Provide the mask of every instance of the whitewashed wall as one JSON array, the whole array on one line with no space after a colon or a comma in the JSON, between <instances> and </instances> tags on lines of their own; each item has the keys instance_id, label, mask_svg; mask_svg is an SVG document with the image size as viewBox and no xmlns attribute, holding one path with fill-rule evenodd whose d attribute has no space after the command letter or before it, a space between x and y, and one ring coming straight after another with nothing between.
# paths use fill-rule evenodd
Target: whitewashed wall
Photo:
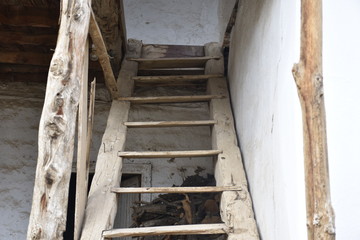
<instances>
[{"instance_id":1,"label":"whitewashed wall","mask_svg":"<svg viewBox=\"0 0 360 240\"><path fill-rule=\"evenodd\" d=\"M262 239L267 240L306 240L306 228L302 139L301 111L296 89L291 72L293 64L298 61L300 44L300 10L299 1L277 0L244 0L234 29L230 51L229 77L232 100L239 140L246 168L257 221Z\"/></svg>"},{"instance_id":2,"label":"whitewashed wall","mask_svg":"<svg viewBox=\"0 0 360 240\"><path fill-rule=\"evenodd\" d=\"M218 0L124 0L125 16L128 38L133 38L141 40L145 43L149 44L169 44L202 45L208 42L217 41L220 39L219 32L218 9Z\"/></svg>"},{"instance_id":3,"label":"whitewashed wall","mask_svg":"<svg viewBox=\"0 0 360 240\"><path fill-rule=\"evenodd\" d=\"M323 22L324 26L324 75L325 99L327 118L328 141L329 153L332 201L336 216L337 240L356 240L360 239L360 223L359 219L360 211L360 146L359 138L360 134L360 76L359 72L360 60L360 1L356 0L348 0L342 1L330 0L328 1L323 1L324 13L324 18Z\"/></svg>"}]
</instances>

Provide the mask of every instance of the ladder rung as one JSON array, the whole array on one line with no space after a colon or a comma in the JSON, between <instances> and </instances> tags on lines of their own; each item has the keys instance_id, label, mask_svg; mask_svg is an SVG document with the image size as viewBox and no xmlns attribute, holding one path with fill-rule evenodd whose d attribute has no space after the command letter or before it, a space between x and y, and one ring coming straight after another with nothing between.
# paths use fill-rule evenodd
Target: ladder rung
<instances>
[{"instance_id":1,"label":"ladder rung","mask_svg":"<svg viewBox=\"0 0 360 240\"><path fill-rule=\"evenodd\" d=\"M224 96L216 95L197 95L195 96L171 96L151 97L125 97L119 98L116 100L123 101L130 101L131 103L135 103L139 104L144 103L176 103L197 102L204 102L209 101L212 99L219 99L224 98Z\"/></svg>"},{"instance_id":2,"label":"ladder rung","mask_svg":"<svg viewBox=\"0 0 360 240\"><path fill-rule=\"evenodd\" d=\"M164 121L144 122L126 122L124 123L127 127L132 128L141 128L160 127L177 127L196 126L207 126L216 124L216 121L212 120L205 120L203 121Z\"/></svg>"},{"instance_id":3,"label":"ladder rung","mask_svg":"<svg viewBox=\"0 0 360 240\"><path fill-rule=\"evenodd\" d=\"M220 150L193 150L191 151L169 151L139 152L119 152L118 155L119 157L128 158L175 158L196 157L213 156L222 153L222 151Z\"/></svg>"},{"instance_id":4,"label":"ladder rung","mask_svg":"<svg viewBox=\"0 0 360 240\"><path fill-rule=\"evenodd\" d=\"M230 228L228 228L225 224L222 223L218 224L204 224L182 225L164 226L150 227L132 228L128 228L108 230L103 231L103 237L106 238L124 237L133 236L143 236L166 235L190 235L203 234L201 235L208 234L225 234L230 232Z\"/></svg>"},{"instance_id":5,"label":"ladder rung","mask_svg":"<svg viewBox=\"0 0 360 240\"><path fill-rule=\"evenodd\" d=\"M139 83L171 83L181 81L188 81L205 80L211 78L220 78L224 76L222 75L211 74L209 75L184 75L164 76L138 76L131 78L135 81Z\"/></svg>"},{"instance_id":6,"label":"ladder rung","mask_svg":"<svg viewBox=\"0 0 360 240\"><path fill-rule=\"evenodd\" d=\"M219 59L222 57L216 56L208 56L204 57L199 57L177 58L129 58L126 60L135 61L139 63L138 69L141 70L160 68L191 68L204 67L205 64L208 60L213 59Z\"/></svg>"},{"instance_id":7,"label":"ladder rung","mask_svg":"<svg viewBox=\"0 0 360 240\"><path fill-rule=\"evenodd\" d=\"M146 187L140 188L142 187L135 188L127 187L113 188L112 187L111 192L116 193L203 193L214 192L235 191L242 191L242 188L239 186L203 186L201 187Z\"/></svg>"}]
</instances>

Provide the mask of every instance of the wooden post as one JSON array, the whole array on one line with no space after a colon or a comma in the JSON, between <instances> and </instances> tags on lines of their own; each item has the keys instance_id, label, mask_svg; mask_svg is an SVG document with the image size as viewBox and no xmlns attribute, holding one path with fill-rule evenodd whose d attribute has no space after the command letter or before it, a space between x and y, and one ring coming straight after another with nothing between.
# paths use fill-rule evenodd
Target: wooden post
<instances>
[{"instance_id":1,"label":"wooden post","mask_svg":"<svg viewBox=\"0 0 360 240\"><path fill-rule=\"evenodd\" d=\"M226 78L210 78L208 81L208 93L225 96L225 98L211 100L210 109L210 116L217 122L212 129L212 143L213 149L218 149L223 151L219 154L215 163L215 175L217 186L237 186L241 187L242 191L224 191L221 198L221 217L224 223L234 231L228 234L228 240L259 240L258 232L252 205L251 197L248 189L246 176L239 147L238 147L234 122L230 102L230 98ZM208 61L205 68L205 74L223 74L224 70L223 57L219 60L212 59ZM206 56L222 56L220 43L209 43L205 45L205 52Z\"/></svg>"},{"instance_id":2,"label":"wooden post","mask_svg":"<svg viewBox=\"0 0 360 240\"><path fill-rule=\"evenodd\" d=\"M87 105L88 99L87 100L88 92L88 41L87 41L85 50L85 54L86 58L84 66L84 73L81 84L80 98L79 102L78 119L78 129L77 155L76 188L75 208L74 231L74 240L78 240L84 214L87 197L87 184L88 178L87 165L86 167L87 161L87 109L88 109Z\"/></svg>"},{"instance_id":3,"label":"wooden post","mask_svg":"<svg viewBox=\"0 0 360 240\"><path fill-rule=\"evenodd\" d=\"M86 57L86 42L88 34L88 30L90 13L90 0L63 0L61 8L61 21L56 49L50 65L45 100L39 127L39 142L38 159L34 189L32 206L28 230L27 239L63 239L63 232L65 231L68 200L69 183L73 157L76 116L79 100L81 84L81 80L88 71L84 72L84 66Z\"/></svg>"},{"instance_id":4,"label":"wooden post","mask_svg":"<svg viewBox=\"0 0 360 240\"><path fill-rule=\"evenodd\" d=\"M111 229L117 212L117 194L110 192L113 187L119 186L121 177L122 162L122 158L118 157L118 152L124 150L127 128L124 123L128 120L128 114L130 107L130 103L126 101L120 101L114 100L111 107L106 128L99 151L96 165L95 174L91 186L87 203L85 217L81 237L82 240L96 240L101 239L103 230ZM120 72L118 80L118 87L120 96L129 96L132 92L132 78L137 72L137 63L132 61L124 60ZM141 43L138 41L129 41L128 52L128 57L139 57L141 52Z\"/></svg>"},{"instance_id":5,"label":"wooden post","mask_svg":"<svg viewBox=\"0 0 360 240\"><path fill-rule=\"evenodd\" d=\"M306 198L307 216L308 240L335 240L335 227L333 210L331 204L328 165L327 144L324 99L322 68L322 0L301 0L301 47L300 62L294 65L293 73L297 87L302 109L303 117L304 147L305 174L306 182Z\"/></svg>"}]
</instances>

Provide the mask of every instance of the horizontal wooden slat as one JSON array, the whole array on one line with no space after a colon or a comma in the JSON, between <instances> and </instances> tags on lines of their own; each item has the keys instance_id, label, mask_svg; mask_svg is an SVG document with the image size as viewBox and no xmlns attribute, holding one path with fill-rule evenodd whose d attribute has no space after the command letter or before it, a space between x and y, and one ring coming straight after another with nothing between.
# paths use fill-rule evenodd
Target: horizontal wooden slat
<instances>
[{"instance_id":1,"label":"horizontal wooden slat","mask_svg":"<svg viewBox=\"0 0 360 240\"><path fill-rule=\"evenodd\" d=\"M31 34L20 32L5 31L1 31L0 34L0 44L9 44L30 45L34 45L51 46L54 48L56 44L57 35L55 34Z\"/></svg>"},{"instance_id":2,"label":"horizontal wooden slat","mask_svg":"<svg viewBox=\"0 0 360 240\"><path fill-rule=\"evenodd\" d=\"M192 150L188 151L169 151L139 152L140 151L134 152L119 152L118 155L119 157L128 158L172 158L179 157L177 158L188 157L194 157L213 156L222 153L222 151L220 150Z\"/></svg>"},{"instance_id":3,"label":"horizontal wooden slat","mask_svg":"<svg viewBox=\"0 0 360 240\"><path fill-rule=\"evenodd\" d=\"M140 76L160 76L179 75L199 75L204 74L204 68L185 68L181 69L155 69L139 70L137 75Z\"/></svg>"},{"instance_id":4,"label":"horizontal wooden slat","mask_svg":"<svg viewBox=\"0 0 360 240\"><path fill-rule=\"evenodd\" d=\"M224 77L221 75L176 75L172 76L138 76L131 78L138 83L167 83L183 81L188 81L205 80L211 78L217 78Z\"/></svg>"},{"instance_id":5,"label":"horizontal wooden slat","mask_svg":"<svg viewBox=\"0 0 360 240\"><path fill-rule=\"evenodd\" d=\"M141 52L142 58L165 58L186 57L203 57L204 55L204 46L184 45L168 45L148 44L144 44Z\"/></svg>"},{"instance_id":6,"label":"horizontal wooden slat","mask_svg":"<svg viewBox=\"0 0 360 240\"><path fill-rule=\"evenodd\" d=\"M24 64L30 65L45 66L49 66L51 60L52 54L33 53L31 52L0 52L0 63Z\"/></svg>"},{"instance_id":7,"label":"horizontal wooden slat","mask_svg":"<svg viewBox=\"0 0 360 240\"><path fill-rule=\"evenodd\" d=\"M154 59L146 58L129 58L129 60L139 62L139 67L138 65L139 70L151 69L162 68L191 68L204 67L205 64L208 60L213 59L218 59L221 57L215 56L211 56L207 57L202 57L180 58L152 58Z\"/></svg>"},{"instance_id":8,"label":"horizontal wooden slat","mask_svg":"<svg viewBox=\"0 0 360 240\"><path fill-rule=\"evenodd\" d=\"M204 126L213 125L217 122L216 121L210 120L204 120L202 121L168 121L140 122L126 122L125 125L130 128L141 128L160 127L177 127L196 126Z\"/></svg>"},{"instance_id":9,"label":"horizontal wooden slat","mask_svg":"<svg viewBox=\"0 0 360 240\"><path fill-rule=\"evenodd\" d=\"M0 23L4 25L19 26L24 26L47 27L58 27L59 9L52 9L32 7L14 6L0 5Z\"/></svg>"},{"instance_id":10,"label":"horizontal wooden slat","mask_svg":"<svg viewBox=\"0 0 360 240\"><path fill-rule=\"evenodd\" d=\"M138 104L145 103L174 103L195 102L204 102L209 101L212 99L219 99L224 98L223 96L213 95L199 95L195 96L172 96L152 97L129 97L117 98L117 100L122 101L129 101L132 103Z\"/></svg>"},{"instance_id":11,"label":"horizontal wooden slat","mask_svg":"<svg viewBox=\"0 0 360 240\"><path fill-rule=\"evenodd\" d=\"M204 186L200 187L156 187L134 188L126 187L116 188L112 188L111 191L115 193L199 193L214 192L235 191L240 191L243 189L239 186Z\"/></svg>"},{"instance_id":12,"label":"horizontal wooden slat","mask_svg":"<svg viewBox=\"0 0 360 240\"><path fill-rule=\"evenodd\" d=\"M193 225L184 225L164 226L154 227L132 228L117 229L109 230L105 230L103 233L103 237L106 238L124 237L131 236L143 236L166 235L188 235L203 234L201 235L208 234L225 234L229 232L229 228L224 224L195 224Z\"/></svg>"}]
</instances>

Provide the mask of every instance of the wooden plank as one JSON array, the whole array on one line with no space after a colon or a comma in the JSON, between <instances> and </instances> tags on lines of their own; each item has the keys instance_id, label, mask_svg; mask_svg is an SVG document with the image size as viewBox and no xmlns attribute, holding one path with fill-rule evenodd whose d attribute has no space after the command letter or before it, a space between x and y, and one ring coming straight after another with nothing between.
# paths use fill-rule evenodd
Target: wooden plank
<instances>
[{"instance_id":1,"label":"wooden plank","mask_svg":"<svg viewBox=\"0 0 360 240\"><path fill-rule=\"evenodd\" d=\"M204 74L204 68L185 68L181 69L155 69L139 70L138 73L139 76L159 76L178 75L199 75Z\"/></svg>"},{"instance_id":2,"label":"wooden plank","mask_svg":"<svg viewBox=\"0 0 360 240\"><path fill-rule=\"evenodd\" d=\"M58 9L53 9L33 7L15 6L0 5L0 22L2 25L21 26L45 27L58 27L59 11Z\"/></svg>"},{"instance_id":3,"label":"wooden plank","mask_svg":"<svg viewBox=\"0 0 360 240\"><path fill-rule=\"evenodd\" d=\"M127 127L122 123L127 121L130 105L128 102L118 101L114 100L112 104L109 115L107 124L98 155L94 177L91 186L88 198L84 222L81 237L82 240L96 240L101 239L102 230L111 229L116 215L117 207L117 198L116 194L111 193L110 189L115 186L119 186L121 177L122 161L117 155L119 151L123 150L125 145L126 133ZM125 60L124 59L118 80L118 89L121 96L127 96L131 94L132 90L129 86L131 86L131 77L135 75L137 70L137 63ZM129 51L132 50L132 52L128 52L128 56L133 57L140 56L141 42L137 41L130 41Z\"/></svg>"},{"instance_id":4,"label":"wooden plank","mask_svg":"<svg viewBox=\"0 0 360 240\"><path fill-rule=\"evenodd\" d=\"M293 68L293 73L301 104L303 120L304 151L306 194L307 223L308 235L309 240L335 240L335 217L331 201L327 145L326 122L326 118L324 102L323 76L322 73L322 1L301 0L301 40L300 61Z\"/></svg>"},{"instance_id":5,"label":"wooden plank","mask_svg":"<svg viewBox=\"0 0 360 240\"><path fill-rule=\"evenodd\" d=\"M22 32L5 31L1 31L0 34L0 44L9 44L30 45L38 45L55 47L56 43L57 35L55 34L30 34Z\"/></svg>"},{"instance_id":6,"label":"wooden plank","mask_svg":"<svg viewBox=\"0 0 360 240\"><path fill-rule=\"evenodd\" d=\"M179 127L198 126L208 126L216 124L216 121L212 120L204 120L200 121L165 121L145 122L125 122L124 124L129 128L141 128L160 127Z\"/></svg>"},{"instance_id":7,"label":"wooden plank","mask_svg":"<svg viewBox=\"0 0 360 240\"><path fill-rule=\"evenodd\" d=\"M52 54L48 54L31 52L0 52L0 63L22 64L37 66L49 66L52 58Z\"/></svg>"},{"instance_id":8,"label":"wooden plank","mask_svg":"<svg viewBox=\"0 0 360 240\"><path fill-rule=\"evenodd\" d=\"M59 1L47 0L30 0L32 1L26 0L2 0L1 3L1 4L8 5L27 6L39 7L46 8L54 8L59 9Z\"/></svg>"},{"instance_id":9,"label":"wooden plank","mask_svg":"<svg viewBox=\"0 0 360 240\"><path fill-rule=\"evenodd\" d=\"M117 98L119 96L115 78L111 66L108 53L99 28L96 22L94 14L92 12L90 19L89 33L96 48L95 47L95 52L99 59L99 62L103 70L105 81L106 86L108 89L113 99Z\"/></svg>"},{"instance_id":10,"label":"wooden plank","mask_svg":"<svg viewBox=\"0 0 360 240\"><path fill-rule=\"evenodd\" d=\"M139 70L153 69L160 68L193 68L204 67L204 65L208 60L213 59L219 59L219 57L217 56L210 56L206 57L201 57L179 58L151 58L153 59L147 58L132 58L128 59L131 61L135 61L139 63Z\"/></svg>"},{"instance_id":11,"label":"wooden plank","mask_svg":"<svg viewBox=\"0 0 360 240\"><path fill-rule=\"evenodd\" d=\"M223 76L219 74L217 75L184 75L164 76L139 76L133 77L133 80L137 83L175 83L181 81L187 82L190 81L201 80L205 80L211 78L218 78L223 77Z\"/></svg>"},{"instance_id":12,"label":"wooden plank","mask_svg":"<svg viewBox=\"0 0 360 240\"><path fill-rule=\"evenodd\" d=\"M166 58L187 57L203 57L204 55L204 46L186 45L171 45L151 44L144 44L142 50L142 58Z\"/></svg>"},{"instance_id":13,"label":"wooden plank","mask_svg":"<svg viewBox=\"0 0 360 240\"><path fill-rule=\"evenodd\" d=\"M242 191L241 187L237 186L213 186L215 187L207 186L204 186L200 187L154 187L136 188L128 187L114 188L113 187L111 191L115 193L122 193L120 194L127 193L201 193L214 192L235 191Z\"/></svg>"},{"instance_id":14,"label":"wooden plank","mask_svg":"<svg viewBox=\"0 0 360 240\"><path fill-rule=\"evenodd\" d=\"M90 4L89 0L78 0L74 1L62 0L61 22L57 46L50 66L45 99L39 129L38 157L32 204L27 236L27 239L61 239L65 230L66 225L69 185L74 149L74 141L76 121L76 114L79 102L79 92L82 77L86 74L84 71L84 60L86 56L86 42L88 35L88 29L90 13Z\"/></svg>"},{"instance_id":15,"label":"wooden plank","mask_svg":"<svg viewBox=\"0 0 360 240\"><path fill-rule=\"evenodd\" d=\"M217 186L226 186L233 185L240 186L243 190L235 192L223 192L221 200L221 216L226 225L234 229L234 233L229 235L229 239L244 240L260 240L252 206L251 196L248 190L246 176L243 165L240 150L237 144L237 140L232 111L229 99L229 95L226 78L219 79L208 79L208 93L227 96L223 99L213 99L210 103L210 117L218 122L212 129L212 147L215 149L220 149L224 151L219 155L215 164L215 175ZM206 74L221 74L224 70L223 59L218 60L209 60L206 66ZM205 44L205 54L210 55L221 54L221 48L220 44L214 43Z\"/></svg>"},{"instance_id":16,"label":"wooden plank","mask_svg":"<svg viewBox=\"0 0 360 240\"><path fill-rule=\"evenodd\" d=\"M145 152L120 152L119 151L118 156L125 158L178 158L193 157L215 156L223 152L220 150L193 150L191 151L165 151Z\"/></svg>"},{"instance_id":17,"label":"wooden plank","mask_svg":"<svg viewBox=\"0 0 360 240\"><path fill-rule=\"evenodd\" d=\"M152 97L122 97L117 99L117 100L122 101L128 101L135 104L152 103L177 103L198 102L204 102L209 101L212 99L219 99L224 98L224 96L218 95L199 95L197 96L172 96Z\"/></svg>"},{"instance_id":18,"label":"wooden plank","mask_svg":"<svg viewBox=\"0 0 360 240\"><path fill-rule=\"evenodd\" d=\"M226 234L231 230L224 224L197 224L195 225L176 225L172 226L150 227L134 228L116 229L104 231L102 235L105 238L124 237L131 236L143 236L166 235L195 235L200 234L204 235L213 234Z\"/></svg>"},{"instance_id":19,"label":"wooden plank","mask_svg":"<svg viewBox=\"0 0 360 240\"><path fill-rule=\"evenodd\" d=\"M77 129L78 133L77 150L76 187L75 206L74 233L74 240L78 240L79 238L83 219L85 212L85 208L87 197L88 170L87 167L87 127L88 112L87 114L88 106L88 65L89 59L88 55L89 51L89 45L88 40L86 43L84 56L85 58L83 68L84 66L83 75L81 81L80 91L80 95L78 111L78 125Z\"/></svg>"}]
</instances>

